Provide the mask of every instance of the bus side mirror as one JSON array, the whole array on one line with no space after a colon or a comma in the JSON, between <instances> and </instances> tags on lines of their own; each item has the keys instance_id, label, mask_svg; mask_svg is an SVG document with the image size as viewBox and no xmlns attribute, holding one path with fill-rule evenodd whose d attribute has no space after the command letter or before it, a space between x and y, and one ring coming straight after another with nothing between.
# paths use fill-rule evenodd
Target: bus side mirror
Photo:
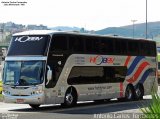
<instances>
[{"instance_id":1,"label":"bus side mirror","mask_svg":"<svg viewBox=\"0 0 160 119\"><path fill-rule=\"evenodd\" d=\"M48 68L47 75L47 82L46 84L47 86L52 79L52 71L49 66L46 67Z\"/></svg>"},{"instance_id":2,"label":"bus side mirror","mask_svg":"<svg viewBox=\"0 0 160 119\"><path fill-rule=\"evenodd\" d=\"M2 56L2 61L5 61L5 56Z\"/></svg>"},{"instance_id":3,"label":"bus side mirror","mask_svg":"<svg viewBox=\"0 0 160 119\"><path fill-rule=\"evenodd\" d=\"M52 71L50 70L48 70L47 75L47 79L49 82L52 78Z\"/></svg>"}]
</instances>

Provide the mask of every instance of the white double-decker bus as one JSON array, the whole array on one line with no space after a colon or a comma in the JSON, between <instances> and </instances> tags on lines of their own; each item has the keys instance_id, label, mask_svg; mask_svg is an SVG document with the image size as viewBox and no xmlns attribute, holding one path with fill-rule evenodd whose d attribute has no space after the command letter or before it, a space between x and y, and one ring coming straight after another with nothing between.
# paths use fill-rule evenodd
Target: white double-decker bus
<instances>
[{"instance_id":1,"label":"white double-decker bus","mask_svg":"<svg viewBox=\"0 0 160 119\"><path fill-rule=\"evenodd\" d=\"M104 36L67 32L57 32L49 30L45 31L30 31L14 34L11 41L5 61L3 72L3 90L4 102L9 103L29 104L33 108L37 108L43 104L62 104L68 106L73 106L79 101L93 101L110 99L114 98L130 100L138 100L143 98L143 96L151 94L152 88L157 89L157 78L156 73L157 69L156 54L156 43L152 41L140 39L135 39L119 37Z\"/></svg>"}]
</instances>

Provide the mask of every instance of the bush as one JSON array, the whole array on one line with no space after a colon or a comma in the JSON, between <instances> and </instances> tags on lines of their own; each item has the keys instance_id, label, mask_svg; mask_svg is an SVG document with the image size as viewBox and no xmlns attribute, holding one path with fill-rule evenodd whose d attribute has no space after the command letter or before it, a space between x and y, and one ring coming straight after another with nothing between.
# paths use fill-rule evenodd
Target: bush
<instances>
[{"instance_id":1,"label":"bush","mask_svg":"<svg viewBox=\"0 0 160 119\"><path fill-rule=\"evenodd\" d=\"M1 94L3 89L2 86L2 81L0 81L0 94Z\"/></svg>"},{"instance_id":2,"label":"bush","mask_svg":"<svg viewBox=\"0 0 160 119\"><path fill-rule=\"evenodd\" d=\"M160 98L157 93L153 93L152 95L152 99L151 102L148 107L142 108L140 108L140 109L144 115L143 118L145 117L145 119L160 119Z\"/></svg>"}]
</instances>

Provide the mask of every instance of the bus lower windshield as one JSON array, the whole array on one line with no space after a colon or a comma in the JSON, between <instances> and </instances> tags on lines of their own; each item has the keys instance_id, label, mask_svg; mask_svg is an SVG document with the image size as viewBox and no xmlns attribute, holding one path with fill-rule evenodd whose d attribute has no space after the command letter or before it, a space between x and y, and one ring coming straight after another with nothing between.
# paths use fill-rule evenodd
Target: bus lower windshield
<instances>
[{"instance_id":1,"label":"bus lower windshield","mask_svg":"<svg viewBox=\"0 0 160 119\"><path fill-rule=\"evenodd\" d=\"M8 85L21 86L25 86L41 84L43 81L43 64L45 64L41 61L8 61L5 63L4 72L4 79L3 77L4 84Z\"/></svg>"}]
</instances>

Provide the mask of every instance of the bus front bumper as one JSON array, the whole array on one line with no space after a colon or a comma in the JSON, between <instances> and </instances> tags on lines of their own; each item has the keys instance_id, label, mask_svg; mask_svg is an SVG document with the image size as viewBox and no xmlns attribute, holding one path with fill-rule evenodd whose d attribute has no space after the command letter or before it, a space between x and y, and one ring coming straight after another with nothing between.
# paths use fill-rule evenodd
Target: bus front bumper
<instances>
[{"instance_id":1,"label":"bus front bumper","mask_svg":"<svg viewBox=\"0 0 160 119\"><path fill-rule=\"evenodd\" d=\"M28 96L16 96L8 95L3 93L3 100L5 103L9 103L24 104L44 104L45 98L44 99L44 94L39 94Z\"/></svg>"}]
</instances>

